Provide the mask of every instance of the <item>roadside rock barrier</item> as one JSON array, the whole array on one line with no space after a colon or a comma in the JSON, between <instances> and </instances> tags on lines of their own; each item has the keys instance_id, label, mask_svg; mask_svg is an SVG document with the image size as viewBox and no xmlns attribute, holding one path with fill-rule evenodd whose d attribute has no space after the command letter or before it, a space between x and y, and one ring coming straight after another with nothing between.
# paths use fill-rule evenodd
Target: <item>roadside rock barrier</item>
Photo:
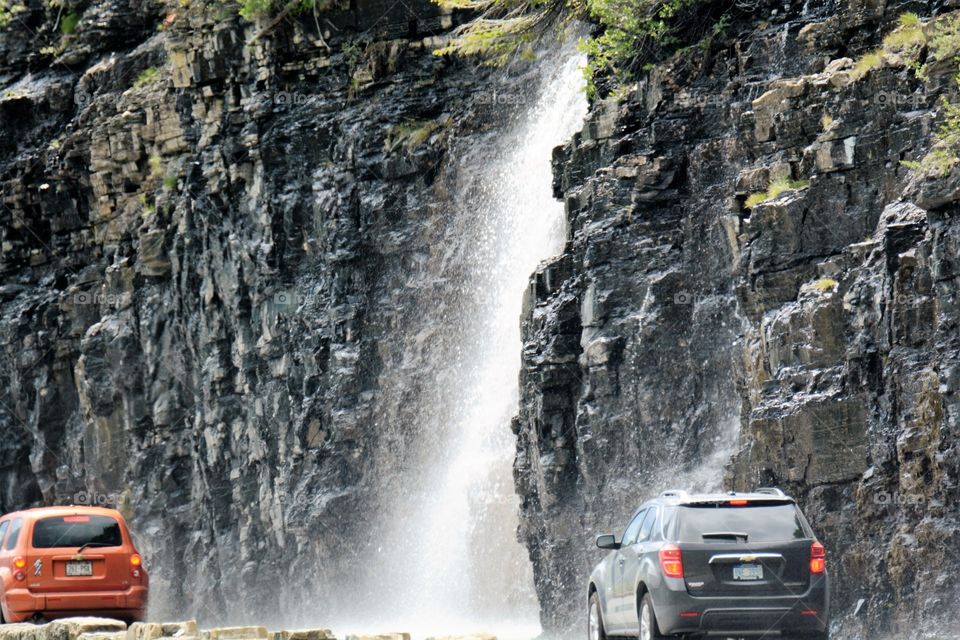
<instances>
[{"instance_id":1,"label":"roadside rock barrier","mask_svg":"<svg viewBox=\"0 0 960 640\"><path fill-rule=\"evenodd\" d=\"M401 632L393 632L389 633L370 635L347 635L345 640L411 640L411 636L409 633Z\"/></svg>"},{"instance_id":2,"label":"roadside rock barrier","mask_svg":"<svg viewBox=\"0 0 960 640\"><path fill-rule=\"evenodd\" d=\"M176 638L180 640L197 640L199 636L198 624L194 619L189 621L169 623L133 623L127 630L124 640L157 640L169 638Z\"/></svg>"},{"instance_id":3,"label":"roadside rock barrier","mask_svg":"<svg viewBox=\"0 0 960 640\"><path fill-rule=\"evenodd\" d=\"M271 640L337 640L330 629L320 628L322 629L309 629L276 631L271 633Z\"/></svg>"},{"instance_id":4,"label":"roadside rock barrier","mask_svg":"<svg viewBox=\"0 0 960 640\"><path fill-rule=\"evenodd\" d=\"M204 640L268 640L269 636L267 628L262 626L246 626L242 627L231 627L215 628L201 631L201 637Z\"/></svg>"},{"instance_id":5,"label":"roadside rock barrier","mask_svg":"<svg viewBox=\"0 0 960 640\"><path fill-rule=\"evenodd\" d=\"M123 640L128 625L121 621L103 618L89 617L65 618L64 619L41 625L28 623L12 624L0 626L0 640Z\"/></svg>"}]
</instances>

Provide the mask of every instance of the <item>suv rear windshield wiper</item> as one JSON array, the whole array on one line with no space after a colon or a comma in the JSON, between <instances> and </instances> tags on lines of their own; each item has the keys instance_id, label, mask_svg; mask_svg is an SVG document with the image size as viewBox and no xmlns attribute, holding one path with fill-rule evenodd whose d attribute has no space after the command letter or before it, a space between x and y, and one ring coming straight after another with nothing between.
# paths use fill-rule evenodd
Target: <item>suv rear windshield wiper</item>
<instances>
[{"instance_id":1,"label":"suv rear windshield wiper","mask_svg":"<svg viewBox=\"0 0 960 640\"><path fill-rule=\"evenodd\" d=\"M79 548L76 553L80 554L86 549L90 547L108 547L119 546L111 543L97 542L88 542Z\"/></svg>"},{"instance_id":2,"label":"suv rear windshield wiper","mask_svg":"<svg viewBox=\"0 0 960 640\"><path fill-rule=\"evenodd\" d=\"M749 534L744 532L726 531L719 531L717 532L705 532L701 534L701 538L708 538L712 539L717 538L747 541Z\"/></svg>"}]
</instances>

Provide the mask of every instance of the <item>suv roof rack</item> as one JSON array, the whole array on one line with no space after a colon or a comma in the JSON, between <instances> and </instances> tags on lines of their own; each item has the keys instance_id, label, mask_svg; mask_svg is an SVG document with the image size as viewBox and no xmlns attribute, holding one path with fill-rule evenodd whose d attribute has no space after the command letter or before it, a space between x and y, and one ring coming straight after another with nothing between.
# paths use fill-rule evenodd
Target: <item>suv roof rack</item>
<instances>
[{"instance_id":1,"label":"suv roof rack","mask_svg":"<svg viewBox=\"0 0 960 640\"><path fill-rule=\"evenodd\" d=\"M672 497L676 498L683 499L689 498L689 494L686 490L680 489L669 489L662 491L658 496L662 498Z\"/></svg>"},{"instance_id":2,"label":"suv roof rack","mask_svg":"<svg viewBox=\"0 0 960 640\"><path fill-rule=\"evenodd\" d=\"M754 493L774 495L780 497L787 497L785 493L781 489L774 487L762 487L754 490Z\"/></svg>"}]
</instances>

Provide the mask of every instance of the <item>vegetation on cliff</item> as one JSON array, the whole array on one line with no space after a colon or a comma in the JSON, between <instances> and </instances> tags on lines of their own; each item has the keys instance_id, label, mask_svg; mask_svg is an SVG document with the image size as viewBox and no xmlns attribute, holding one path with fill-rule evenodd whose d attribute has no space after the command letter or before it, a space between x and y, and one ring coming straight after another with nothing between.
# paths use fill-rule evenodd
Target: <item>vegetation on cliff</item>
<instances>
[{"instance_id":1,"label":"vegetation on cliff","mask_svg":"<svg viewBox=\"0 0 960 640\"><path fill-rule=\"evenodd\" d=\"M582 40L582 48L590 56L586 71L591 94L603 85L612 85L632 78L646 66L662 59L682 48L706 42L725 27L729 19L730 3L701 0L437 0L444 6L454 9L468 9L477 12L479 17L457 29L450 44L438 50L438 54L456 54L481 57L491 64L503 64L519 52L523 52L543 31L572 19L588 19L596 25L595 33Z\"/></svg>"}]
</instances>

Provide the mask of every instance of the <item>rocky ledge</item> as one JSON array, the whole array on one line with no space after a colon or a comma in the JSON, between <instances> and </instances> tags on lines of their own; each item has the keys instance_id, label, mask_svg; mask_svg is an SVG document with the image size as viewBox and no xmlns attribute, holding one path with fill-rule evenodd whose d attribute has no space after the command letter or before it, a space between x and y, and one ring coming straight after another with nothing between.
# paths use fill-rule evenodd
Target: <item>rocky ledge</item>
<instances>
[{"instance_id":1,"label":"rocky ledge","mask_svg":"<svg viewBox=\"0 0 960 640\"><path fill-rule=\"evenodd\" d=\"M0 626L0 640L338 640L330 629L323 628L271 631L262 626L220 627L200 629L196 621L161 623L133 623L129 625L119 620L93 617L64 618L47 624L10 624ZM404 632L368 634L350 634L343 636L343 640L411 640L411 634ZM459 636L435 636L426 640L497 640L496 636L488 634L472 634Z\"/></svg>"}]
</instances>

